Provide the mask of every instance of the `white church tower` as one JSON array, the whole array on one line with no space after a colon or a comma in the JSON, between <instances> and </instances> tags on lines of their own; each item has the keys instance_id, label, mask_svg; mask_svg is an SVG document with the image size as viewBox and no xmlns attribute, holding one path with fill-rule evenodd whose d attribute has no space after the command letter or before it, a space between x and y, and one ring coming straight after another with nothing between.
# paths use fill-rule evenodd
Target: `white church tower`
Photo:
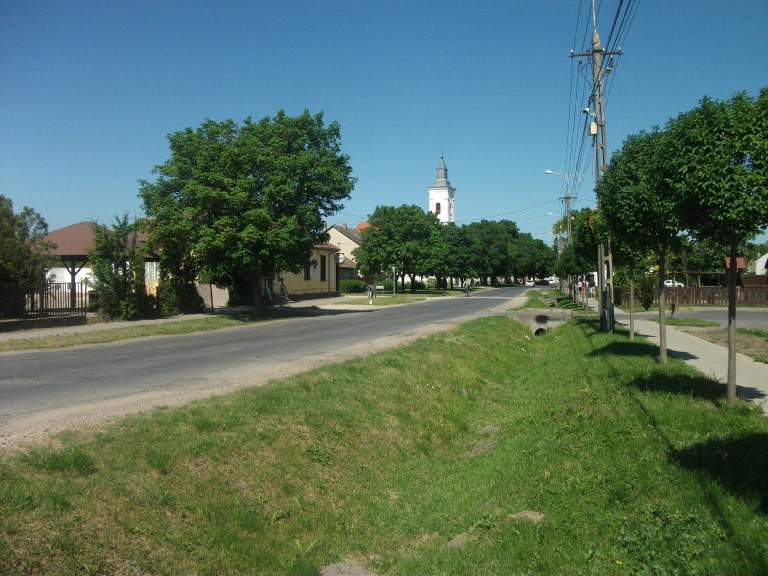
<instances>
[{"instance_id":1,"label":"white church tower","mask_svg":"<svg viewBox=\"0 0 768 576\"><path fill-rule=\"evenodd\" d=\"M429 211L437 216L439 220L442 224L455 222L454 207L454 196L455 188L452 187L447 176L447 170L442 156L437 171L437 176L432 186L428 187L429 193Z\"/></svg>"}]
</instances>

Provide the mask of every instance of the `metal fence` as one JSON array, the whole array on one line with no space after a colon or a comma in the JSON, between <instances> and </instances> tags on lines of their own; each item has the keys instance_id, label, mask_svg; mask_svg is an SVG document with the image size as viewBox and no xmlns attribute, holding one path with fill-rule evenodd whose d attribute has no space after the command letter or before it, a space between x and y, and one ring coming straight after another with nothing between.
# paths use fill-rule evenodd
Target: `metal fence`
<instances>
[{"instance_id":1,"label":"metal fence","mask_svg":"<svg viewBox=\"0 0 768 576\"><path fill-rule=\"evenodd\" d=\"M0 319L11 319L34 318L76 315L85 315L88 308L88 284L80 283L75 284L74 293L70 283L54 283L46 282L38 285L0 284Z\"/></svg>"}]
</instances>

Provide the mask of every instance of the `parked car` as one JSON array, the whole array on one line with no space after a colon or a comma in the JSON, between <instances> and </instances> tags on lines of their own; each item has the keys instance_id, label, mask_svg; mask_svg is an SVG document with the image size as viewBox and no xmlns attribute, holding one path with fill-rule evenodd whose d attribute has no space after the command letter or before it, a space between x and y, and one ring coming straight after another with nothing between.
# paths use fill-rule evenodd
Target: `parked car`
<instances>
[{"instance_id":1,"label":"parked car","mask_svg":"<svg viewBox=\"0 0 768 576\"><path fill-rule=\"evenodd\" d=\"M525 286L528 287L532 287L536 284L535 283L533 279L527 279L525 282Z\"/></svg>"},{"instance_id":2,"label":"parked car","mask_svg":"<svg viewBox=\"0 0 768 576\"><path fill-rule=\"evenodd\" d=\"M668 279L664 281L665 288L666 287L684 287L684 284L677 281L670 279Z\"/></svg>"}]
</instances>

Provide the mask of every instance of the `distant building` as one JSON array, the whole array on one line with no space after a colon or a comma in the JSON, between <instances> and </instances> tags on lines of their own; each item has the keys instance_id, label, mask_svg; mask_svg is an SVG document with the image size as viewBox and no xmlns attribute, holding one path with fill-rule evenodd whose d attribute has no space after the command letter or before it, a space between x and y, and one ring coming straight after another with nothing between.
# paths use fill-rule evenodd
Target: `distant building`
<instances>
[{"instance_id":1,"label":"distant building","mask_svg":"<svg viewBox=\"0 0 768 576\"><path fill-rule=\"evenodd\" d=\"M755 262L755 275L764 275L768 274L768 252L758 257Z\"/></svg>"},{"instance_id":2,"label":"distant building","mask_svg":"<svg viewBox=\"0 0 768 576\"><path fill-rule=\"evenodd\" d=\"M338 269L340 279L351 278L353 279L358 277L356 260L352 252L361 245L361 235L359 231L369 226L367 222L363 222L354 229L347 227L347 224L333 225L327 229L330 244L334 245L339 248Z\"/></svg>"},{"instance_id":3,"label":"distant building","mask_svg":"<svg viewBox=\"0 0 768 576\"><path fill-rule=\"evenodd\" d=\"M454 205L454 196L455 188L452 187L448 179L446 166L442 155L437 171L437 176L431 187L428 187L429 193L429 211L437 216L440 222L444 224L455 222Z\"/></svg>"}]
</instances>

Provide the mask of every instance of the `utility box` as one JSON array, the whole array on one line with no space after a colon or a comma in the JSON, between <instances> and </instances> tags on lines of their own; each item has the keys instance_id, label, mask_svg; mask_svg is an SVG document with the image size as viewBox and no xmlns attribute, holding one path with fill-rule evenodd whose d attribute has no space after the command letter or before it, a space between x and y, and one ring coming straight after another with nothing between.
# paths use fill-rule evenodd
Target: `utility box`
<instances>
[{"instance_id":1,"label":"utility box","mask_svg":"<svg viewBox=\"0 0 768 576\"><path fill-rule=\"evenodd\" d=\"M598 132L597 122L593 121L589 123L588 131L590 136L597 136Z\"/></svg>"}]
</instances>

